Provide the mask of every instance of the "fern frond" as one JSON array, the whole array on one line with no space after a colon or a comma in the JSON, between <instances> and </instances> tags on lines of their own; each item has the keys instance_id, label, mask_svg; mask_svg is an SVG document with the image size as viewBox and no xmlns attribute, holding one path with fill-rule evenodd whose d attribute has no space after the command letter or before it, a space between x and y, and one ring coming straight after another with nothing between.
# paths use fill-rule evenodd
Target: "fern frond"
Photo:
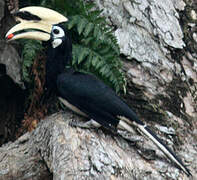
<instances>
[{"instance_id":1,"label":"fern frond","mask_svg":"<svg viewBox=\"0 0 197 180\"><path fill-rule=\"evenodd\" d=\"M31 81L31 77L30 74L31 68L33 64L33 61L38 53L39 52L43 49L42 45L40 41L28 40L22 40L22 42L24 45L22 52L23 63L22 66L22 72L23 80L27 82L30 82Z\"/></svg>"},{"instance_id":2,"label":"fern frond","mask_svg":"<svg viewBox=\"0 0 197 180\"><path fill-rule=\"evenodd\" d=\"M39 1L39 3L43 6L51 8L61 13L69 18L69 20L66 26L70 31L72 37L73 43L73 55L72 66L80 70L95 74L101 79L112 86L117 92L125 88L126 85L125 76L121 69L122 65L119 57L120 55L120 50L117 41L116 37L114 36L112 28L108 26L107 22L105 18L101 16L102 10L96 9L94 4L92 1L76 0L71 2L70 0L37 0L36 2L32 0L27 0L33 5L37 5ZM33 52L26 55L25 65L23 74L26 80L28 74L28 66L31 66L32 62L30 60L35 52L36 51L32 50ZM27 62L29 57L29 63Z\"/></svg>"},{"instance_id":3,"label":"fern frond","mask_svg":"<svg viewBox=\"0 0 197 180\"><path fill-rule=\"evenodd\" d=\"M119 63L110 63L108 61L112 62L111 61L109 58L113 58L111 55L103 56L97 51L93 49L90 47L85 47L82 45L77 44L73 44L73 62L77 63L78 65L82 64L83 67L83 71L90 72L93 74L95 74L101 78L102 80L110 85L115 88L116 91L118 92L125 87L125 83L124 74L121 70L120 65ZM117 72L117 68L120 68L118 71ZM82 69L78 69L79 71Z\"/></svg>"}]
</instances>

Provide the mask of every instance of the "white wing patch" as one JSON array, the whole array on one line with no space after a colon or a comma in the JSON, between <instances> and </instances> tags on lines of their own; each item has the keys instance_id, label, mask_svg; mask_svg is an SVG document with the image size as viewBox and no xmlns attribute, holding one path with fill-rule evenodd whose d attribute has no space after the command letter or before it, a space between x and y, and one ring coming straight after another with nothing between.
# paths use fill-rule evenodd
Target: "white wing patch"
<instances>
[{"instance_id":1,"label":"white wing patch","mask_svg":"<svg viewBox=\"0 0 197 180\"><path fill-rule=\"evenodd\" d=\"M74 106L64 99L60 97L57 98L68 108L78 114L84 117L88 117L88 115L84 113L76 107Z\"/></svg>"}]
</instances>

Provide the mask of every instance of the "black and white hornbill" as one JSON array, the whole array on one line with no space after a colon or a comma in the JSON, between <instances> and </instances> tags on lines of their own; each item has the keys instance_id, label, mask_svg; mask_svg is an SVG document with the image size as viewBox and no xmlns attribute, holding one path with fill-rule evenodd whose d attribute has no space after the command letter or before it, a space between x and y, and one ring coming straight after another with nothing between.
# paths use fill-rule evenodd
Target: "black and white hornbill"
<instances>
[{"instance_id":1,"label":"black and white hornbill","mask_svg":"<svg viewBox=\"0 0 197 180\"><path fill-rule=\"evenodd\" d=\"M171 160L182 170L188 175L192 175L190 172L185 166L181 160L149 129L137 116L126 103L117 96L114 91L94 76L74 71L73 69L66 67L72 59L72 44L67 31L62 23L66 22L67 18L57 12L47 8L39 7L26 7L21 9L15 14L16 18L20 23L11 28L6 35L6 40L13 40L23 38L47 41L48 46L48 50L46 66L46 84L47 88L52 89L68 107L82 115L94 120L99 124L113 131L116 131L120 128L132 133L132 125L136 126L140 131L151 139L163 152Z\"/></svg>"}]
</instances>

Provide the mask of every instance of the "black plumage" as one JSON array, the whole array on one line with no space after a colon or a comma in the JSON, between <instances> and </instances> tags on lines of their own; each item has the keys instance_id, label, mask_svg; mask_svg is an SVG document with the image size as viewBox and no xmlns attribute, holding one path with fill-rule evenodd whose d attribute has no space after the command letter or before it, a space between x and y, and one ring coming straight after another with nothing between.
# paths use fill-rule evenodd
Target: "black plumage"
<instances>
[{"instance_id":1,"label":"black plumage","mask_svg":"<svg viewBox=\"0 0 197 180\"><path fill-rule=\"evenodd\" d=\"M141 124L143 123L138 119L135 113L117 96L113 90L100 81L94 76L73 71L70 70L69 72L63 73L59 75L57 79L57 83L58 91L59 95L78 108L90 117L102 125L107 128L111 128L116 129L119 122L118 116L124 116L128 118L133 118L131 119Z\"/></svg>"}]
</instances>

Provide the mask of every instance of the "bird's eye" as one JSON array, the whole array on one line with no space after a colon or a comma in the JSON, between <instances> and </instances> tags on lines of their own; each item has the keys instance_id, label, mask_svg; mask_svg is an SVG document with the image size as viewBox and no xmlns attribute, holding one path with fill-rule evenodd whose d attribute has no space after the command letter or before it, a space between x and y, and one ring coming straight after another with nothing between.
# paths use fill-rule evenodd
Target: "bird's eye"
<instances>
[{"instance_id":1,"label":"bird's eye","mask_svg":"<svg viewBox=\"0 0 197 180\"><path fill-rule=\"evenodd\" d=\"M59 34L60 31L58 29L54 29L53 32L55 34Z\"/></svg>"},{"instance_id":2,"label":"bird's eye","mask_svg":"<svg viewBox=\"0 0 197 180\"><path fill-rule=\"evenodd\" d=\"M61 38L60 39L64 37L65 37L64 29L59 26L53 26L51 34L53 39L57 38Z\"/></svg>"}]
</instances>

